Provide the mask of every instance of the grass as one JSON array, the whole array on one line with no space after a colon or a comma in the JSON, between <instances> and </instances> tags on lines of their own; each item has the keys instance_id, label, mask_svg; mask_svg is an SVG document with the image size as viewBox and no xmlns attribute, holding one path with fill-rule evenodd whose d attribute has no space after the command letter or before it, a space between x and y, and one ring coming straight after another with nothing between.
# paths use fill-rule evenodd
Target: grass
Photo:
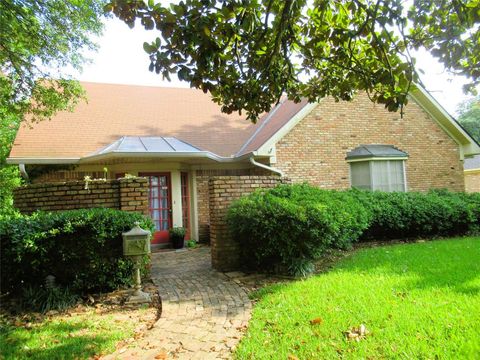
<instances>
[{"instance_id":1,"label":"grass","mask_svg":"<svg viewBox=\"0 0 480 360\"><path fill-rule=\"evenodd\" d=\"M116 343L121 340L132 336L135 326L127 321L123 322L116 321L110 316L98 316L93 311L85 314L67 317L47 319L27 327L2 324L0 328L0 359L84 359L88 359L96 355L114 352Z\"/></svg>"},{"instance_id":2,"label":"grass","mask_svg":"<svg viewBox=\"0 0 480 360\"><path fill-rule=\"evenodd\" d=\"M277 284L259 290L254 296L257 300L246 336L242 340L235 354L237 359L469 359L479 358L480 349L480 237L471 237L362 249L339 261L331 271L307 279L286 284ZM345 332L364 323L369 333L359 341L346 340Z\"/></svg>"}]
</instances>

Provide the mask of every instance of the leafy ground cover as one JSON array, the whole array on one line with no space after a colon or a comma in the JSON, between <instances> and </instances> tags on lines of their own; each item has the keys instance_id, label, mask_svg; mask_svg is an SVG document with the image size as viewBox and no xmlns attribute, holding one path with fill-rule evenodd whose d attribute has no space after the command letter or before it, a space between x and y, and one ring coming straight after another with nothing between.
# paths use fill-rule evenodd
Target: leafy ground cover
<instances>
[{"instance_id":1,"label":"leafy ground cover","mask_svg":"<svg viewBox=\"0 0 480 360\"><path fill-rule=\"evenodd\" d=\"M480 352L478 336L480 332L480 249L480 237L470 237L361 249L341 260L329 271L301 281L272 285L258 291L252 295L258 301L253 310L253 316L246 335L242 340L235 354L237 359L329 359L333 358L358 359L404 359L408 358L427 359L475 358Z\"/></svg>"}]
</instances>

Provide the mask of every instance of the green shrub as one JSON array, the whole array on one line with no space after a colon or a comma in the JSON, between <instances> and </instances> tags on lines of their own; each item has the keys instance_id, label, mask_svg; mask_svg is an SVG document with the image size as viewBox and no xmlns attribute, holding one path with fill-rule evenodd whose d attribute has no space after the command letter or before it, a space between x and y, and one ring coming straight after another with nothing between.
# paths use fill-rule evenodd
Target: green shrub
<instances>
[{"instance_id":1,"label":"green shrub","mask_svg":"<svg viewBox=\"0 0 480 360\"><path fill-rule=\"evenodd\" d=\"M302 274L312 269L312 261L318 257L328 248L349 248L353 242L360 240L381 240L426 237L448 236L480 233L480 194L454 193L442 190L431 191L426 193L390 193L353 190L341 191L324 190L304 184L302 185L281 185L271 190L260 190L240 199L232 204L227 214L227 221L232 237L240 243L242 262L248 268L283 271L293 274Z\"/></svg>"},{"instance_id":2,"label":"green shrub","mask_svg":"<svg viewBox=\"0 0 480 360\"><path fill-rule=\"evenodd\" d=\"M315 192L309 185L296 185L292 186L282 185L272 190L263 192L256 192L235 202L230 208L227 215L227 220L232 234L241 245L243 263L248 267L270 270L285 271L291 274L301 275L313 270L312 261L320 256L328 247L345 248L350 247L352 242L358 239L362 232L368 225L369 213L348 194L331 192Z\"/></svg>"},{"instance_id":3,"label":"green shrub","mask_svg":"<svg viewBox=\"0 0 480 360\"><path fill-rule=\"evenodd\" d=\"M372 214L372 219L369 227L362 236L363 240L373 239L377 240L448 236L478 233L480 220L480 203L478 195L435 190L425 193L414 192L404 193L366 192L352 191L356 197Z\"/></svg>"},{"instance_id":4,"label":"green shrub","mask_svg":"<svg viewBox=\"0 0 480 360\"><path fill-rule=\"evenodd\" d=\"M19 293L21 288L28 286L37 287L44 282L46 275L54 275L58 284L76 293L82 293L96 291L108 291L124 285L130 284L133 265L132 261L123 257L121 233L130 230L138 220L142 228L153 229L153 222L140 214L110 209L84 209L60 212L37 212L30 216L22 216L0 219L1 279L2 292Z\"/></svg>"}]
</instances>

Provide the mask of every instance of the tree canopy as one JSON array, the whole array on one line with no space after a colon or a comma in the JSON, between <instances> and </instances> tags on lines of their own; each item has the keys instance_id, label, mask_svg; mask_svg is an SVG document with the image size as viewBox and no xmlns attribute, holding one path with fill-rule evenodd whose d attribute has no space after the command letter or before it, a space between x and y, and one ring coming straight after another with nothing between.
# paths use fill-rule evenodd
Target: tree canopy
<instances>
[{"instance_id":1,"label":"tree canopy","mask_svg":"<svg viewBox=\"0 0 480 360\"><path fill-rule=\"evenodd\" d=\"M81 49L94 49L96 45L89 39L92 34L100 34L103 26L101 20L105 1L97 0L1 0L0 5L0 216L13 212L12 189L21 183L20 175L17 168L6 164L6 160L18 129L22 120L27 118L31 121L37 121L49 118L59 110L71 109L76 103L83 93L79 83L62 76L62 69L67 66L80 69L85 60L81 54Z\"/></svg>"},{"instance_id":2,"label":"tree canopy","mask_svg":"<svg viewBox=\"0 0 480 360\"><path fill-rule=\"evenodd\" d=\"M459 112L458 121L480 145L480 96L475 97L462 103L459 107L458 112Z\"/></svg>"},{"instance_id":3,"label":"tree canopy","mask_svg":"<svg viewBox=\"0 0 480 360\"><path fill-rule=\"evenodd\" d=\"M173 72L196 88L211 92L213 99L221 105L224 113L245 110L249 118L255 121L259 114L270 109L285 92L295 102L306 96L312 102L329 95L339 99L350 100L356 91L365 90L373 101L382 104L391 111L402 109L413 82L419 82L412 51L424 47L451 72L468 77L470 90L480 83L480 0L415 0L408 2L401 0L236 0L229 1L213 0L184 0L167 5L151 0L111 0L105 8L133 28L137 19L145 29L158 31L160 36L154 41L143 45L151 60L150 69L168 79Z\"/></svg>"},{"instance_id":4,"label":"tree canopy","mask_svg":"<svg viewBox=\"0 0 480 360\"><path fill-rule=\"evenodd\" d=\"M91 35L100 34L103 26L101 19L105 2L100 0L1 0L0 5L0 117L15 115L21 118L28 114L30 120L36 121L51 117L57 111L71 108L83 93L79 83L64 77L61 70L68 66L80 69L85 60L81 53L82 49L94 49L96 45L90 40Z\"/></svg>"}]
</instances>

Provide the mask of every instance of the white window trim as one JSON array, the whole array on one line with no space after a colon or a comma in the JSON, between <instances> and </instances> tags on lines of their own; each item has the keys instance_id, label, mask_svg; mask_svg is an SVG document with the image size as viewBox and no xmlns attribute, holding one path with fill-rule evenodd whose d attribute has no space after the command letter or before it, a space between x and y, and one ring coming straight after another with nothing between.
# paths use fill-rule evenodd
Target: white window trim
<instances>
[{"instance_id":1,"label":"white window trim","mask_svg":"<svg viewBox=\"0 0 480 360\"><path fill-rule=\"evenodd\" d=\"M409 158L404 156L403 156L401 157L367 157L355 159L346 159L347 163L356 162L376 161L396 160L406 160Z\"/></svg>"}]
</instances>

